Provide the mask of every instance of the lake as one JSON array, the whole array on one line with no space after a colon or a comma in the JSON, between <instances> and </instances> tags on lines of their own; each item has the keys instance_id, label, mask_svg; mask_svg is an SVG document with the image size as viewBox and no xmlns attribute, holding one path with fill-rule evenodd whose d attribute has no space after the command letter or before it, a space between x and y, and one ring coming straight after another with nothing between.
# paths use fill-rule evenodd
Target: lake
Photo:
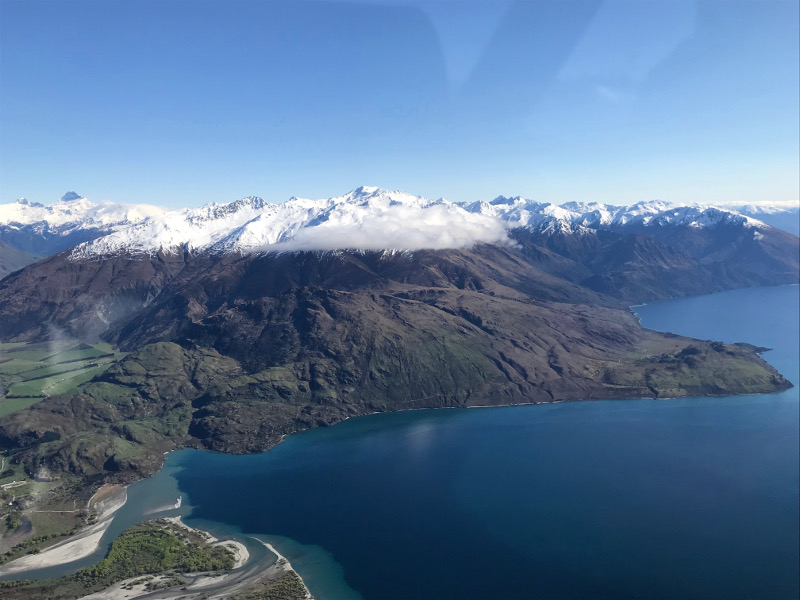
<instances>
[{"instance_id":1,"label":"lake","mask_svg":"<svg viewBox=\"0 0 800 600\"><path fill-rule=\"evenodd\" d=\"M234 456L195 451L173 452L159 476L130 486L130 500L109 530L109 537L181 496L187 523L224 535L254 534L275 544L292 562L317 598L411 599L598 598L797 599L799 592L800 478L798 389L762 396L580 402L503 408L417 411L368 416L291 436L267 454ZM634 308L646 327L709 339L748 342L773 349L763 356L796 385L799 381L797 285L732 291L706 296L658 302Z\"/></svg>"}]
</instances>

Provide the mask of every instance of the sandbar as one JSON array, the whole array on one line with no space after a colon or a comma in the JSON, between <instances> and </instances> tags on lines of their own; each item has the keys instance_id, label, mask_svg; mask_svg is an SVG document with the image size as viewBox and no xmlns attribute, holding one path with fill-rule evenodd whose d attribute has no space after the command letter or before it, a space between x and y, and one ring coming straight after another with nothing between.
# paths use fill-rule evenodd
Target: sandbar
<instances>
[{"instance_id":1,"label":"sandbar","mask_svg":"<svg viewBox=\"0 0 800 600\"><path fill-rule=\"evenodd\" d=\"M127 486L105 484L92 497L87 504L87 508L97 514L97 522L88 526L75 535L44 550L38 554L29 554L11 561L0 567L0 577L25 572L32 570L67 564L84 558L97 550L103 535L111 523L113 516L125 503L127 499Z\"/></svg>"}]
</instances>

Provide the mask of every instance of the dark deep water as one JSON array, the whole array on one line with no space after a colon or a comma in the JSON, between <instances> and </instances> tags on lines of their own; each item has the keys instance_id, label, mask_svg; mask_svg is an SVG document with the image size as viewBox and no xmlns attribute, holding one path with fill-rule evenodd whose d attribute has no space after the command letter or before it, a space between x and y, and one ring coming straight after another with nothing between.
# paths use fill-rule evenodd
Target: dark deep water
<instances>
[{"instance_id":1,"label":"dark deep water","mask_svg":"<svg viewBox=\"0 0 800 600\"><path fill-rule=\"evenodd\" d=\"M194 452L184 454L176 481L194 505L193 516L235 525L245 532L267 532L325 548L342 567L346 581L366 599L389 598L765 598L798 598L798 388L776 395L725 398L588 402L492 409L430 411L377 415L294 436L267 454L243 457ZM764 356L796 384L798 379L798 286L744 290L651 304L635 309L646 326L704 338L749 342L775 349Z\"/></svg>"},{"instance_id":2,"label":"dark deep water","mask_svg":"<svg viewBox=\"0 0 800 600\"><path fill-rule=\"evenodd\" d=\"M170 454L165 473L131 487L131 500L125 510L136 511L141 499L159 491L174 500L177 481L193 526L216 524L217 531L265 533L293 563L318 598L412 599L595 598L790 599L800 596L798 387L776 395L668 400L602 401L487 409L421 411L370 416L292 436L266 454L236 457L190 450ZM798 289L797 285L732 291L708 296L659 302L634 309L647 327L705 338L749 342L774 349L763 356L797 385L798 381Z\"/></svg>"}]
</instances>

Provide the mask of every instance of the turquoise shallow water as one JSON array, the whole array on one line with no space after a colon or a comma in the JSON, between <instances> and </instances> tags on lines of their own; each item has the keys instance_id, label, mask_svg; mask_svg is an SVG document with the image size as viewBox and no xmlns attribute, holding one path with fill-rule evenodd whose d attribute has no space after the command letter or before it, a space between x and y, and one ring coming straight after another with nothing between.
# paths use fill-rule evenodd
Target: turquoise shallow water
<instances>
[{"instance_id":1,"label":"turquoise shallow water","mask_svg":"<svg viewBox=\"0 0 800 600\"><path fill-rule=\"evenodd\" d=\"M775 395L669 400L601 401L488 409L424 411L375 415L292 436L266 454L236 457L190 450L172 453L160 476L131 486L131 499L114 524L109 538L151 509L172 502L181 494L189 524L207 526L219 534L265 534L293 563L319 598L409 599L594 598L798 598L800 472L797 388ZM645 326L703 338L742 341L774 348L764 356L792 381L798 383L798 286L744 290L650 304L635 309Z\"/></svg>"}]
</instances>

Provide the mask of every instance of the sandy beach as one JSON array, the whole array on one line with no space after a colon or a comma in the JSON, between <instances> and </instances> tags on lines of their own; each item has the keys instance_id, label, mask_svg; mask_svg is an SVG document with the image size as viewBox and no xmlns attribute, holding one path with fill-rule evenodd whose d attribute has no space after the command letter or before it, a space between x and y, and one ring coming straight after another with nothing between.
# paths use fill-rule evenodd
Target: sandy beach
<instances>
[{"instance_id":1,"label":"sandy beach","mask_svg":"<svg viewBox=\"0 0 800 600\"><path fill-rule=\"evenodd\" d=\"M297 574L302 584L306 591L306 599L312 600L313 598L305 582L296 570L292 566L289 560L285 557L271 544L257 538L255 538L265 546L271 552L277 556L276 566L284 566L284 572L293 571Z\"/></svg>"},{"instance_id":2,"label":"sandy beach","mask_svg":"<svg viewBox=\"0 0 800 600\"><path fill-rule=\"evenodd\" d=\"M207 532L189 527L178 516L166 519L176 525L202 536L210 542L228 546L237 554L236 565L233 571L219 574L180 574L180 585L174 585L174 579L171 586L165 589L152 589L160 585L165 584L169 585L171 576L167 575L137 577L119 582L105 590L86 596L81 600L133 600L137 598L145 598L149 600L167 600L181 598L188 599L201 597L205 600L221 600L240 593L249 593L265 582L278 579L293 570L291 563L270 544L257 540L266 547L278 558L273 563L271 557L266 556L256 561L251 561L246 547L238 541L232 540L219 541ZM303 582L307 600L314 599Z\"/></svg>"},{"instance_id":3,"label":"sandy beach","mask_svg":"<svg viewBox=\"0 0 800 600\"><path fill-rule=\"evenodd\" d=\"M0 576L22 573L30 570L65 564L81 559L96 551L103 535L110 524L114 514L124 505L127 499L127 487L107 484L101 487L87 503L87 508L97 516L97 522L90 525L77 534L44 550L38 554L25 555L0 567Z\"/></svg>"},{"instance_id":4,"label":"sandy beach","mask_svg":"<svg viewBox=\"0 0 800 600\"><path fill-rule=\"evenodd\" d=\"M269 581L277 579L294 570L291 564L272 544L259 540L277 559L268 556L252 561L247 547L238 540L220 540L208 532L190 527L184 523L180 517L167 517L167 521L205 539L208 543L227 547L234 553L235 561L233 570L222 573L180 574L180 585L175 587L173 575L140 576L119 582L105 590L86 596L85 600L131 600L135 598L146 598L150 600L167 600L180 597L189 598L200 596L208 600L227 598L234 594L248 592ZM0 567L0 575L24 573L31 570L70 563L85 557L98 549L100 540L112 521L114 515L127 501L126 487L115 485L105 485L89 500L87 507L97 518L97 522L87 527L76 535L44 550L40 554L23 556ZM314 600L304 581L300 578L308 600ZM152 589L160 585L170 586L163 589Z\"/></svg>"}]
</instances>

